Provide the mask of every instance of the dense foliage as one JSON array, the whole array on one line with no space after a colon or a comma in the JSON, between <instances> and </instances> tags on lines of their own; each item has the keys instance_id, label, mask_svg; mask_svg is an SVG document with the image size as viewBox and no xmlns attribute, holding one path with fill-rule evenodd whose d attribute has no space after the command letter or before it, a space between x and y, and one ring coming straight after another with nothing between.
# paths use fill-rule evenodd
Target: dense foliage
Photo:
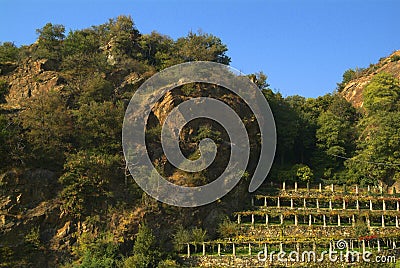
<instances>
[{"instance_id":1,"label":"dense foliage","mask_svg":"<svg viewBox=\"0 0 400 268\"><path fill-rule=\"evenodd\" d=\"M172 213L170 207L156 203L139 190L127 172L121 151L121 129L126 103L143 81L157 71L182 62L203 60L229 64L230 59L227 55L227 46L217 37L203 32L193 33L175 40L159 33L143 34L138 31L130 17L121 16L101 25L65 33L65 26L48 23L37 31L39 41L29 46L17 47L11 42L0 43L0 64L20 63L30 59L38 60L43 59L55 61L54 70L60 73L65 80L62 91L53 90L40 92L28 98L17 111L7 109L6 97L9 92L8 82L0 78L0 104L4 105L0 118L0 171L42 169L50 170L57 175L59 188L54 195L62 201L61 212L73 221L88 223L99 214L101 219L97 220L91 236L78 238L73 255L74 261L67 265L83 267L107 267L119 265L129 267L155 267L160 260L171 257L161 253L159 247L174 247L178 251L183 249L183 244L190 241L202 242L209 236L226 237L237 232L238 225L221 216L220 226L205 224L206 220L198 216L197 226L202 224L206 228L168 226L172 229L162 241L155 238L156 225L140 225L137 236L127 241L115 241L110 233L97 231L111 228L102 222L115 211L133 210L144 207L157 215ZM365 89L363 109L357 110L338 93L325 95L317 98L306 98L299 96L285 97L269 88L266 75L262 72L248 75L264 94L272 109L276 122L278 138L277 151L273 168L267 180L272 181L326 182L340 184L376 184L380 181L390 184L400 180L400 81L389 74L382 73L376 76ZM221 141L222 132L207 125L198 128L190 139L190 143L196 143L206 137ZM160 130L159 125L147 130L147 139L158 144ZM339 89L359 74L360 70L347 70L343 76ZM190 87L182 87L182 95L189 96L197 90ZM176 265L171 259L159 263L167 268ZM163 172L162 161L161 156L154 164ZM39 248L39 242L30 234L29 241ZM130 74L135 83L122 83ZM128 248L120 251L119 242ZM188 211L189 215L196 215L194 211ZM185 223L184 219L179 219L179 223ZM9 255L4 248L4 256Z\"/></svg>"}]
</instances>

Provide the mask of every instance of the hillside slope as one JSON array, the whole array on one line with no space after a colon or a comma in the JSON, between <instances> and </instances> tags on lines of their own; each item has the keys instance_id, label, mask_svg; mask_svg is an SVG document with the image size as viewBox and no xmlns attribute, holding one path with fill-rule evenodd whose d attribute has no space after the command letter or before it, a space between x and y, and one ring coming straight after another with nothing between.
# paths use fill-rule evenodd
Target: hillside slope
<instances>
[{"instance_id":1,"label":"hillside slope","mask_svg":"<svg viewBox=\"0 0 400 268\"><path fill-rule=\"evenodd\" d=\"M381 58L379 62L375 64L371 64L368 68L364 69L355 75L355 77L348 82L344 87L344 89L340 92L343 97L350 102L356 107L363 107L363 91L365 87L371 80L376 74L384 72L389 73L393 75L398 79L400 78L400 50L397 50L387 57Z\"/></svg>"}]
</instances>

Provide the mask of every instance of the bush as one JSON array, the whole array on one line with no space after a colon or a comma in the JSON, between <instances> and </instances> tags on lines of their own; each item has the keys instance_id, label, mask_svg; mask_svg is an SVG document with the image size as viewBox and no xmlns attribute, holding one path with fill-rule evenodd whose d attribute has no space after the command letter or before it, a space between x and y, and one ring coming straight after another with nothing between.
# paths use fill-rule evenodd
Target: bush
<instances>
[{"instance_id":1,"label":"bush","mask_svg":"<svg viewBox=\"0 0 400 268\"><path fill-rule=\"evenodd\" d=\"M111 233L101 233L97 236L89 233L84 233L78 238L77 245L73 249L74 254L78 257L78 262L73 264L74 267L83 267L87 268L91 267L95 268L108 267L115 267L117 262L118 244L113 240L114 238Z\"/></svg>"},{"instance_id":2,"label":"bush","mask_svg":"<svg viewBox=\"0 0 400 268\"><path fill-rule=\"evenodd\" d=\"M161 255L158 249L156 244L156 240L151 230L145 225L140 225L138 233L134 244L133 253L134 255L126 259L124 263L124 267L130 267L145 268L156 267Z\"/></svg>"},{"instance_id":3,"label":"bush","mask_svg":"<svg viewBox=\"0 0 400 268\"><path fill-rule=\"evenodd\" d=\"M370 231L368 227L365 222L366 221L360 220L359 219L356 223L355 228L355 233L357 237L362 237L366 236L370 234Z\"/></svg>"},{"instance_id":4,"label":"bush","mask_svg":"<svg viewBox=\"0 0 400 268\"><path fill-rule=\"evenodd\" d=\"M160 268L169 268L180 267L180 265L174 260L166 259L168 260L164 260L160 262L159 263L157 267Z\"/></svg>"},{"instance_id":5,"label":"bush","mask_svg":"<svg viewBox=\"0 0 400 268\"><path fill-rule=\"evenodd\" d=\"M6 102L6 96L9 92L9 86L7 82L3 80L0 80L0 104Z\"/></svg>"},{"instance_id":6,"label":"bush","mask_svg":"<svg viewBox=\"0 0 400 268\"><path fill-rule=\"evenodd\" d=\"M0 62L8 62L17 61L18 59L19 49L11 42L3 42L5 43L0 43Z\"/></svg>"},{"instance_id":7,"label":"bush","mask_svg":"<svg viewBox=\"0 0 400 268\"><path fill-rule=\"evenodd\" d=\"M220 236L224 238L229 238L234 237L238 234L239 230L239 225L236 223L231 221L227 218L221 223L220 223L217 230Z\"/></svg>"},{"instance_id":8,"label":"bush","mask_svg":"<svg viewBox=\"0 0 400 268\"><path fill-rule=\"evenodd\" d=\"M400 55L394 55L390 58L391 62L395 62L400 60Z\"/></svg>"},{"instance_id":9,"label":"bush","mask_svg":"<svg viewBox=\"0 0 400 268\"><path fill-rule=\"evenodd\" d=\"M189 231L185 229L184 228L182 225L179 225L177 230L175 234L173 236L173 242L175 250L179 251L183 250L184 246L184 244L190 242L191 239Z\"/></svg>"},{"instance_id":10,"label":"bush","mask_svg":"<svg viewBox=\"0 0 400 268\"><path fill-rule=\"evenodd\" d=\"M41 244L40 238L40 234L39 227L32 227L30 231L25 235L24 239L26 243L30 245L34 248L39 248L39 247Z\"/></svg>"}]
</instances>

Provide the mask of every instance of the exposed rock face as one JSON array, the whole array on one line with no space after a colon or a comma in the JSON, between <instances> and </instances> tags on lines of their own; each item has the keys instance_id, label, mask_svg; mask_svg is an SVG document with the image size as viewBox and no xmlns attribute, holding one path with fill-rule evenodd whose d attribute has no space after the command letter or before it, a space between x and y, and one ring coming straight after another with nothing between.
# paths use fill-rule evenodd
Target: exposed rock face
<instances>
[{"instance_id":1,"label":"exposed rock face","mask_svg":"<svg viewBox=\"0 0 400 268\"><path fill-rule=\"evenodd\" d=\"M371 66L364 71L360 77L354 79L347 83L345 87L341 93L344 97L356 107L363 107L363 91L366 86L376 74L384 72L389 73L400 79L400 49L392 54L388 57L380 60L377 64Z\"/></svg>"},{"instance_id":2,"label":"exposed rock face","mask_svg":"<svg viewBox=\"0 0 400 268\"><path fill-rule=\"evenodd\" d=\"M65 79L63 79L59 73L55 71L57 68L57 61L43 59L36 61L28 59L23 62L13 71L4 76L5 80L9 83L10 87L9 93L6 99L9 105L16 107L20 107L25 100L39 92L53 90L59 91L64 87Z\"/></svg>"}]
</instances>

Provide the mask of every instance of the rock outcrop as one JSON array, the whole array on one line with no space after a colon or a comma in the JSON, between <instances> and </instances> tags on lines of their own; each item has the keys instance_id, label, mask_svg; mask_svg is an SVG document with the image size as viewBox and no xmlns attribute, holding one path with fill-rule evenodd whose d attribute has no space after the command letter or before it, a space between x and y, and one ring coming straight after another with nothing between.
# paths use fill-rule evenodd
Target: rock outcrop
<instances>
[{"instance_id":1,"label":"rock outcrop","mask_svg":"<svg viewBox=\"0 0 400 268\"><path fill-rule=\"evenodd\" d=\"M363 107L363 91L366 86L376 74L384 72L389 73L400 79L400 49L391 54L389 57L383 58L376 64L371 65L371 66L363 71L358 77L353 79L347 83L341 93L344 97L356 107Z\"/></svg>"},{"instance_id":2,"label":"rock outcrop","mask_svg":"<svg viewBox=\"0 0 400 268\"><path fill-rule=\"evenodd\" d=\"M29 58L17 66L13 71L8 73L1 78L8 82L10 87L8 96L6 98L8 105L18 108L29 98L39 93L37 92L53 90L60 91L66 82L57 70L57 62L53 60L42 59L36 61L30 58Z\"/></svg>"}]
</instances>

